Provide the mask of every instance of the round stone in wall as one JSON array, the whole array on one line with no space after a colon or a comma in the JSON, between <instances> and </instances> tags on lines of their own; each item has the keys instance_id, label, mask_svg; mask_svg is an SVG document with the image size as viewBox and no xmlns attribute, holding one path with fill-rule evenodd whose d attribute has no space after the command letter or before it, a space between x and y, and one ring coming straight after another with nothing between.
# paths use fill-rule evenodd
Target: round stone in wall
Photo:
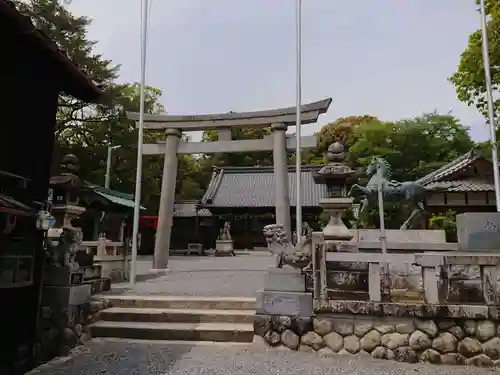
<instances>
[{"instance_id":1,"label":"round stone in wall","mask_svg":"<svg viewBox=\"0 0 500 375\"><path fill-rule=\"evenodd\" d=\"M495 336L496 332L496 328L495 324L491 321L487 320L482 320L484 321L480 321L477 323L476 334L477 338L481 341L486 341Z\"/></svg>"},{"instance_id":2,"label":"round stone in wall","mask_svg":"<svg viewBox=\"0 0 500 375\"><path fill-rule=\"evenodd\" d=\"M332 319L330 318L314 318L313 321L313 327L315 332L322 336L324 336L332 332L334 328L334 324Z\"/></svg>"},{"instance_id":3,"label":"round stone in wall","mask_svg":"<svg viewBox=\"0 0 500 375\"><path fill-rule=\"evenodd\" d=\"M378 331L374 330L372 330L366 334L360 341L361 346L363 350L370 352L377 347L380 346L381 340L381 335Z\"/></svg>"},{"instance_id":4,"label":"round stone in wall","mask_svg":"<svg viewBox=\"0 0 500 375\"><path fill-rule=\"evenodd\" d=\"M439 330L436 324L433 320L416 320L415 323L416 328L421 331L428 335L428 336L432 338L436 337L439 331Z\"/></svg>"},{"instance_id":5,"label":"round stone in wall","mask_svg":"<svg viewBox=\"0 0 500 375\"><path fill-rule=\"evenodd\" d=\"M373 350L371 354L373 358L380 359L392 360L396 357L395 356L393 351L387 348L380 346Z\"/></svg>"},{"instance_id":6,"label":"round stone in wall","mask_svg":"<svg viewBox=\"0 0 500 375\"><path fill-rule=\"evenodd\" d=\"M354 354L358 352L360 349L360 342L358 337L354 335L344 337L344 341L343 345L345 350L350 353Z\"/></svg>"},{"instance_id":7,"label":"round stone in wall","mask_svg":"<svg viewBox=\"0 0 500 375\"><path fill-rule=\"evenodd\" d=\"M265 333L264 337L269 344L269 345L274 346L278 345L280 343L281 339L281 338L280 334L275 331L272 330Z\"/></svg>"},{"instance_id":8,"label":"round stone in wall","mask_svg":"<svg viewBox=\"0 0 500 375\"><path fill-rule=\"evenodd\" d=\"M409 342L410 347L411 347L415 350L419 351L427 349L431 347L432 345L432 341L430 337L425 333L421 331L417 330L410 335Z\"/></svg>"},{"instance_id":9,"label":"round stone in wall","mask_svg":"<svg viewBox=\"0 0 500 375\"><path fill-rule=\"evenodd\" d=\"M433 364L437 364L441 363L441 356L439 352L433 349L426 349L420 356L420 361L425 362L427 362Z\"/></svg>"},{"instance_id":10,"label":"round stone in wall","mask_svg":"<svg viewBox=\"0 0 500 375\"><path fill-rule=\"evenodd\" d=\"M344 341L343 337L339 334L335 332L331 332L323 337L324 343L325 341L326 346L334 352L336 352L340 351L343 347L343 341Z\"/></svg>"},{"instance_id":11,"label":"round stone in wall","mask_svg":"<svg viewBox=\"0 0 500 375\"><path fill-rule=\"evenodd\" d=\"M465 357L470 358L482 353L482 345L477 339L469 337L467 337L458 343L457 351Z\"/></svg>"},{"instance_id":12,"label":"round stone in wall","mask_svg":"<svg viewBox=\"0 0 500 375\"><path fill-rule=\"evenodd\" d=\"M311 347L315 350L318 350L326 346L325 345L323 338L313 331L309 331L301 337L301 344L303 344Z\"/></svg>"},{"instance_id":13,"label":"round stone in wall","mask_svg":"<svg viewBox=\"0 0 500 375\"><path fill-rule=\"evenodd\" d=\"M290 330L286 330L282 332L281 337L281 341L283 345L293 350L297 350L299 346L300 342L300 337L292 331Z\"/></svg>"},{"instance_id":14,"label":"round stone in wall","mask_svg":"<svg viewBox=\"0 0 500 375\"><path fill-rule=\"evenodd\" d=\"M443 354L455 352L456 350L458 340L455 336L450 333L446 332L442 332L433 340L432 344L432 348L438 351Z\"/></svg>"},{"instance_id":15,"label":"round stone in wall","mask_svg":"<svg viewBox=\"0 0 500 375\"><path fill-rule=\"evenodd\" d=\"M482 344L483 350L485 354L493 360L497 360L500 359L500 339L499 337L495 337Z\"/></svg>"}]
</instances>

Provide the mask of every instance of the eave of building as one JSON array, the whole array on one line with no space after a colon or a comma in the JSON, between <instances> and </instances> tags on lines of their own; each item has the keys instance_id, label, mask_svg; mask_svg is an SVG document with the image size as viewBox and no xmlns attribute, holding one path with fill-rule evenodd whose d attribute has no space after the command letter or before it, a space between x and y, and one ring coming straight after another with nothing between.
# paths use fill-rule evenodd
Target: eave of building
<instances>
[{"instance_id":1,"label":"eave of building","mask_svg":"<svg viewBox=\"0 0 500 375\"><path fill-rule=\"evenodd\" d=\"M106 188L98 185L87 182L85 182L85 187L91 190L92 193L96 195L100 198L113 205L117 205L123 207L127 209L135 209L135 203L133 195ZM141 210L146 210L146 208L141 205Z\"/></svg>"},{"instance_id":2,"label":"eave of building","mask_svg":"<svg viewBox=\"0 0 500 375\"><path fill-rule=\"evenodd\" d=\"M472 166L475 162L484 157L478 153L474 150L470 151L431 173L417 180L416 182L428 188L431 183L448 180L450 176L454 175L458 172L464 171L468 168Z\"/></svg>"},{"instance_id":3,"label":"eave of building","mask_svg":"<svg viewBox=\"0 0 500 375\"><path fill-rule=\"evenodd\" d=\"M453 181L438 181L432 182L426 185L425 186L427 190L435 192L494 192L494 184L482 181L476 180L455 180Z\"/></svg>"},{"instance_id":4,"label":"eave of building","mask_svg":"<svg viewBox=\"0 0 500 375\"><path fill-rule=\"evenodd\" d=\"M200 202L195 200L191 201L188 200L180 202L174 204L174 208L173 217L179 217L190 218L198 216L199 217L211 217L212 215L208 208L203 208L199 206Z\"/></svg>"},{"instance_id":5,"label":"eave of building","mask_svg":"<svg viewBox=\"0 0 500 375\"><path fill-rule=\"evenodd\" d=\"M225 168L214 167L212 178L202 199L201 203L203 207L235 208L240 207L259 207L263 208L275 206L275 193L274 170L272 166L268 167L257 166L255 167L223 167ZM320 165L304 165L301 169L302 193L302 206L307 207L319 207L319 201L327 195L327 189L325 185L316 184L313 179L313 175L323 166ZM288 178L290 201L290 206L295 208L296 202L296 171L295 166L288 166Z\"/></svg>"}]
</instances>

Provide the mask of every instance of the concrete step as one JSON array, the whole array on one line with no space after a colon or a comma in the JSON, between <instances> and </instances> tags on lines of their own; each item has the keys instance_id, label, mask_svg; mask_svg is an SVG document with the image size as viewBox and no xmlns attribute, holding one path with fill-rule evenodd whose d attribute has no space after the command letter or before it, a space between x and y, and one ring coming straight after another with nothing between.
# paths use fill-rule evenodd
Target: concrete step
<instances>
[{"instance_id":1,"label":"concrete step","mask_svg":"<svg viewBox=\"0 0 500 375\"><path fill-rule=\"evenodd\" d=\"M135 308L121 307L111 307L100 312L100 319L106 321L149 322L210 323L253 323L255 311L251 310L218 310L214 309L210 310L180 309Z\"/></svg>"},{"instance_id":2,"label":"concrete step","mask_svg":"<svg viewBox=\"0 0 500 375\"><path fill-rule=\"evenodd\" d=\"M161 309L183 309L206 310L255 310L256 299L251 297L218 297L196 296L131 296L129 295L111 296L102 295L101 297L110 301L112 307L148 308Z\"/></svg>"},{"instance_id":3,"label":"concrete step","mask_svg":"<svg viewBox=\"0 0 500 375\"><path fill-rule=\"evenodd\" d=\"M110 278L100 278L96 279L86 280L82 283L86 284L90 284L91 286L91 294L93 295L100 294L104 292L109 291L111 288L111 282Z\"/></svg>"},{"instance_id":4,"label":"concrete step","mask_svg":"<svg viewBox=\"0 0 500 375\"><path fill-rule=\"evenodd\" d=\"M254 334L253 324L247 323L170 323L128 322L106 321L98 321L90 326L90 330L92 338L99 337L108 337L126 339L136 339L180 341L201 341L224 342L252 342Z\"/></svg>"}]
</instances>

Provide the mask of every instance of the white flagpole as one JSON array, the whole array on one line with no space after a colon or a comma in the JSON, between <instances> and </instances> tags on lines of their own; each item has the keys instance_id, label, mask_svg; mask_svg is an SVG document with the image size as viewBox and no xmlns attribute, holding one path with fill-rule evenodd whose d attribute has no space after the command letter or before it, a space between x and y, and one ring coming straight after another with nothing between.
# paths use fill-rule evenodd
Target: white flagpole
<instances>
[{"instance_id":1,"label":"white flagpole","mask_svg":"<svg viewBox=\"0 0 500 375\"><path fill-rule=\"evenodd\" d=\"M141 31L141 64L140 87L140 112L138 132L137 157L136 177L133 224L132 247L132 255L129 280L132 287L135 284L136 276L136 269L138 246L139 222L141 202L142 165L143 136L144 130L145 93L146 60L148 19L149 7L149 0L142 0L141 4L142 8Z\"/></svg>"},{"instance_id":2,"label":"white flagpole","mask_svg":"<svg viewBox=\"0 0 500 375\"><path fill-rule=\"evenodd\" d=\"M302 81L301 70L301 43L302 35L301 37L302 7L302 0L297 0L296 5L296 228L297 238L300 238L302 227L302 210L301 187L301 108Z\"/></svg>"},{"instance_id":3,"label":"white flagpole","mask_svg":"<svg viewBox=\"0 0 500 375\"><path fill-rule=\"evenodd\" d=\"M490 69L489 52L487 30L487 24L485 6L484 0L480 0L480 6L479 11L481 15L482 41L483 61L485 78L487 99L490 134L492 149L492 157L494 177L495 195L497 212L500 212L500 183L499 168L496 135L496 126L494 108L494 101L492 93L491 71Z\"/></svg>"}]
</instances>

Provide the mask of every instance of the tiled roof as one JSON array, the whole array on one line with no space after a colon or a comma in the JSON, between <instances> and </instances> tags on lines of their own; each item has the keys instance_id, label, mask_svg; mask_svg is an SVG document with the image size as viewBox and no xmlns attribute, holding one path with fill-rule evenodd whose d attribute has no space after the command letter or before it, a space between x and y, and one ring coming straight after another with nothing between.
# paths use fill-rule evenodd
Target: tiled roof
<instances>
[{"instance_id":1,"label":"tiled roof","mask_svg":"<svg viewBox=\"0 0 500 375\"><path fill-rule=\"evenodd\" d=\"M218 207L271 207L275 206L275 183L273 167L265 167L257 166L255 167L227 167L221 168L215 167L213 172L212 179L208 187L202 200L203 204ZM327 190L325 185L316 184L313 179L313 173L321 168L321 165L304 165L301 170L302 192L302 205L306 207L317 207L320 199L324 198L327 194ZM288 178L289 184L290 206L296 206L296 177L295 166L289 166Z\"/></svg>"},{"instance_id":2,"label":"tiled roof","mask_svg":"<svg viewBox=\"0 0 500 375\"><path fill-rule=\"evenodd\" d=\"M458 180L456 181L437 181L429 183L425 186L427 190L434 190L432 191L441 190L445 190L449 192L485 192L494 191L494 184L482 181L468 180Z\"/></svg>"},{"instance_id":3,"label":"tiled roof","mask_svg":"<svg viewBox=\"0 0 500 375\"><path fill-rule=\"evenodd\" d=\"M205 208L200 208L196 213L196 205L199 203L196 201L185 201L181 203L174 203L174 210L173 217L193 217L197 216L202 217L208 217L212 216L210 211Z\"/></svg>"},{"instance_id":4,"label":"tiled roof","mask_svg":"<svg viewBox=\"0 0 500 375\"><path fill-rule=\"evenodd\" d=\"M427 185L433 182L441 181L455 172L469 167L477 160L482 157L476 151L472 150L465 154L440 168L416 181L418 183L427 187Z\"/></svg>"}]
</instances>

